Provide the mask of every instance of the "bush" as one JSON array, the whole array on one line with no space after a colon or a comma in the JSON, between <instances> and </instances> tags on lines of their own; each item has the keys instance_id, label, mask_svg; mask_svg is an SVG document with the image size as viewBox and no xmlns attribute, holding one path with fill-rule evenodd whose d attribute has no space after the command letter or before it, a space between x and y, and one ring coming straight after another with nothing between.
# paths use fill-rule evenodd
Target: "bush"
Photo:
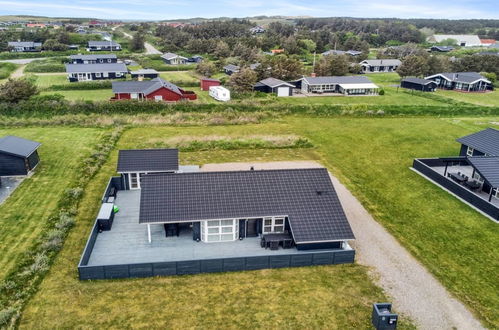
<instances>
[{"instance_id":1,"label":"bush","mask_svg":"<svg viewBox=\"0 0 499 330\"><path fill-rule=\"evenodd\" d=\"M35 84L27 79L10 79L6 82L0 86L0 102L15 103L26 100L35 95L39 93Z\"/></svg>"},{"instance_id":2,"label":"bush","mask_svg":"<svg viewBox=\"0 0 499 330\"><path fill-rule=\"evenodd\" d=\"M15 71L18 66L18 65L11 63L0 63L0 79L4 79L8 78L13 71Z\"/></svg>"},{"instance_id":3,"label":"bush","mask_svg":"<svg viewBox=\"0 0 499 330\"><path fill-rule=\"evenodd\" d=\"M379 95L385 95L385 90L384 89L380 89L379 91Z\"/></svg>"}]
</instances>

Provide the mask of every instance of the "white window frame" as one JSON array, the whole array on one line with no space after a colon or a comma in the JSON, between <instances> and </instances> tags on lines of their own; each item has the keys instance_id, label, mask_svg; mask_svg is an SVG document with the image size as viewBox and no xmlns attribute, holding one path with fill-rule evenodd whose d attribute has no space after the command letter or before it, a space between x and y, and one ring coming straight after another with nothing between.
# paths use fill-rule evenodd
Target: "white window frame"
<instances>
[{"instance_id":1,"label":"white window frame","mask_svg":"<svg viewBox=\"0 0 499 330\"><path fill-rule=\"evenodd\" d=\"M155 101L163 101L163 96L161 95L155 95L154 98Z\"/></svg>"},{"instance_id":2,"label":"white window frame","mask_svg":"<svg viewBox=\"0 0 499 330\"><path fill-rule=\"evenodd\" d=\"M201 221L201 240L206 243L233 242L239 238L239 219L222 219L218 220L211 220Z\"/></svg>"},{"instance_id":3,"label":"white window frame","mask_svg":"<svg viewBox=\"0 0 499 330\"><path fill-rule=\"evenodd\" d=\"M128 174L128 178L130 190L136 190L141 189L141 181L143 176L149 173L150 172L129 172ZM136 184L135 187L132 183L132 177L135 178L136 178Z\"/></svg>"},{"instance_id":4,"label":"white window frame","mask_svg":"<svg viewBox=\"0 0 499 330\"><path fill-rule=\"evenodd\" d=\"M285 217L264 217L262 223L262 234L279 233L283 233L285 230ZM270 221L270 224L267 224L268 221Z\"/></svg>"},{"instance_id":5,"label":"white window frame","mask_svg":"<svg viewBox=\"0 0 499 330\"><path fill-rule=\"evenodd\" d=\"M130 93L130 98L133 99L139 99L139 93Z\"/></svg>"},{"instance_id":6,"label":"white window frame","mask_svg":"<svg viewBox=\"0 0 499 330\"><path fill-rule=\"evenodd\" d=\"M473 156L474 148L468 146L467 148L466 155L469 156Z\"/></svg>"}]
</instances>

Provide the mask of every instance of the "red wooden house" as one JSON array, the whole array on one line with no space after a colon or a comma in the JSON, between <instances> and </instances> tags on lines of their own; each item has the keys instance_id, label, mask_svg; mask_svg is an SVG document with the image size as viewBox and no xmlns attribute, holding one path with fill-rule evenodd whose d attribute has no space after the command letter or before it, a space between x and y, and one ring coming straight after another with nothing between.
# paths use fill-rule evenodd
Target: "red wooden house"
<instances>
[{"instance_id":1,"label":"red wooden house","mask_svg":"<svg viewBox=\"0 0 499 330\"><path fill-rule=\"evenodd\" d=\"M175 102L183 100L196 100L197 96L193 91L186 91L171 83L160 78L156 78L148 81L128 81L112 82L112 90L115 95L111 100L132 99L142 100L143 99L149 99L159 101Z\"/></svg>"},{"instance_id":2,"label":"red wooden house","mask_svg":"<svg viewBox=\"0 0 499 330\"><path fill-rule=\"evenodd\" d=\"M209 78L201 78L200 83L201 90L205 91L209 91L209 88L212 86L220 86L221 84L220 80Z\"/></svg>"}]
</instances>

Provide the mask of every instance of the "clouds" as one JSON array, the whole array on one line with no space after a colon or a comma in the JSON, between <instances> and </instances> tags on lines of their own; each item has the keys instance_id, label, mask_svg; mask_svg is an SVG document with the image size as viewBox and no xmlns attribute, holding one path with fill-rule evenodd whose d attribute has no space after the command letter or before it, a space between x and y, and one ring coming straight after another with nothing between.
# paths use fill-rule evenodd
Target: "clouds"
<instances>
[{"instance_id":1,"label":"clouds","mask_svg":"<svg viewBox=\"0 0 499 330\"><path fill-rule=\"evenodd\" d=\"M110 19L139 19L152 20L203 17L209 18L226 16L231 17L244 17L260 15L266 15L334 17L340 16L361 17L437 18L499 18L499 6L495 5L496 0L475 0L474 2L462 0L387 0L380 1L342 0L261 0L245 1L223 0L93 0L26 0L6 1L0 0L0 7L3 14L23 14L47 16L92 17Z\"/></svg>"}]
</instances>

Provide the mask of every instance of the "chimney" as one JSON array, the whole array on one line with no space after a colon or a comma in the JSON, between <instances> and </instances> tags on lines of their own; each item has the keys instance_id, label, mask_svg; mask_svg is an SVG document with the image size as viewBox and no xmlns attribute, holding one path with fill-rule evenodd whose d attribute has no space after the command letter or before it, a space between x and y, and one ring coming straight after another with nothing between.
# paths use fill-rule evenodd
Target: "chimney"
<instances>
[{"instance_id":1,"label":"chimney","mask_svg":"<svg viewBox=\"0 0 499 330\"><path fill-rule=\"evenodd\" d=\"M250 171L254 171L254 166L251 166L250 169Z\"/></svg>"}]
</instances>

